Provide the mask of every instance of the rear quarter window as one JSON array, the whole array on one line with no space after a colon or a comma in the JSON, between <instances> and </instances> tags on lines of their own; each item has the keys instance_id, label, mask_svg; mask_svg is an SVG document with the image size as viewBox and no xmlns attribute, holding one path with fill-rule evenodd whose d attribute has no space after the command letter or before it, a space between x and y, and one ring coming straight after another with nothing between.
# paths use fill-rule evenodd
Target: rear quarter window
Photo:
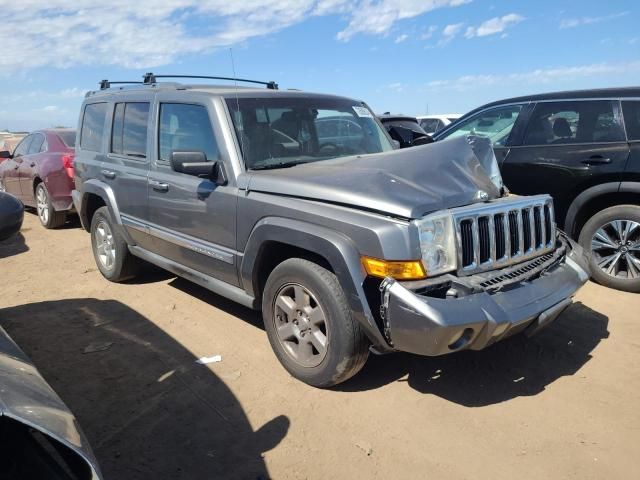
<instances>
[{"instance_id":1,"label":"rear quarter window","mask_svg":"<svg viewBox=\"0 0 640 480\"><path fill-rule=\"evenodd\" d=\"M623 101L622 104L623 112L628 141L640 141L640 101Z\"/></svg>"},{"instance_id":2,"label":"rear quarter window","mask_svg":"<svg viewBox=\"0 0 640 480\"><path fill-rule=\"evenodd\" d=\"M94 103L85 105L81 130L80 143L80 147L85 150L100 152L102 148L105 126L105 121L107 113L107 103Z\"/></svg>"}]
</instances>

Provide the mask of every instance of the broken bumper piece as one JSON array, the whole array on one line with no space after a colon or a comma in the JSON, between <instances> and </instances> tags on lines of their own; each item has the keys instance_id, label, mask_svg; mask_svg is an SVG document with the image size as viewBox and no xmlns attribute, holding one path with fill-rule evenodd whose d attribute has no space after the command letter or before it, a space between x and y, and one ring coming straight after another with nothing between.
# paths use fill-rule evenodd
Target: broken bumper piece
<instances>
[{"instance_id":1,"label":"broken bumper piece","mask_svg":"<svg viewBox=\"0 0 640 480\"><path fill-rule=\"evenodd\" d=\"M439 298L419 293L388 277L381 285L382 301L381 312L388 340L395 350L430 356L441 355L465 349L479 350L513 334L523 331L531 335L555 320L572 302L572 298L577 291L589 278L588 260L581 247L571 240L562 239L566 246L565 255L551 267L534 278L526 278L501 291L491 292L486 290L452 298Z\"/></svg>"}]
</instances>

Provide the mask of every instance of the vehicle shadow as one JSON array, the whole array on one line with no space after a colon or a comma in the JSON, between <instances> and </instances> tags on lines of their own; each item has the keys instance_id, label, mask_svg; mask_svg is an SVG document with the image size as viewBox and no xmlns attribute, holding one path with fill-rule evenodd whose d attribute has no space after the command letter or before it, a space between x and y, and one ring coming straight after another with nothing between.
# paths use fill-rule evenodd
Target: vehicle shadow
<instances>
[{"instance_id":1,"label":"vehicle shadow","mask_svg":"<svg viewBox=\"0 0 640 480\"><path fill-rule=\"evenodd\" d=\"M194 355L146 318L120 302L91 299L73 299L29 304L0 310L1 324L32 360L44 377L75 414L93 449L106 479L162 479L269 478L262 453L276 447L288 432L289 418L279 415L254 432L239 402L223 381L206 366L196 364Z\"/></svg>"},{"instance_id":2,"label":"vehicle shadow","mask_svg":"<svg viewBox=\"0 0 640 480\"><path fill-rule=\"evenodd\" d=\"M30 251L26 243L25 237L20 232L7 239L0 242L0 259L6 258Z\"/></svg>"},{"instance_id":3,"label":"vehicle shadow","mask_svg":"<svg viewBox=\"0 0 640 480\"><path fill-rule=\"evenodd\" d=\"M608 337L608 318L580 303L574 303L552 324L531 338L519 334L481 351L466 351L440 357L423 357L406 354L398 354L370 357L364 369L351 380L334 388L343 391L360 391L376 389L394 381L407 382L410 387L422 393L435 395L467 407L481 407L506 401L517 397L536 395L560 377L575 375L591 357L591 353L601 340Z\"/></svg>"}]
</instances>

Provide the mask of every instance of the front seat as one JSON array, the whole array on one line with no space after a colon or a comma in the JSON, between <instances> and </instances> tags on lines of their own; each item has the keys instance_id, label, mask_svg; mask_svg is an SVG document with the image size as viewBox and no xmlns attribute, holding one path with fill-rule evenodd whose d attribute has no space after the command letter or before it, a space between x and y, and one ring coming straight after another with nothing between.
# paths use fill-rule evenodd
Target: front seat
<instances>
[{"instance_id":1,"label":"front seat","mask_svg":"<svg viewBox=\"0 0 640 480\"><path fill-rule=\"evenodd\" d=\"M558 137L552 143L565 143L568 141L573 139L573 133L567 120L567 119L561 117L555 119L553 125L553 132L555 137Z\"/></svg>"}]
</instances>

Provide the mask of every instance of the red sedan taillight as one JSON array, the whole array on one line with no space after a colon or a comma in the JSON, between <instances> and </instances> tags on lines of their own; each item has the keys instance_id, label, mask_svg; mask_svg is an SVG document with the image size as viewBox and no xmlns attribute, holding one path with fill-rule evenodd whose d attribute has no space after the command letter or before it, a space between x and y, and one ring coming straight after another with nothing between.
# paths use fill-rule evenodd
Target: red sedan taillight
<instances>
[{"instance_id":1,"label":"red sedan taillight","mask_svg":"<svg viewBox=\"0 0 640 480\"><path fill-rule=\"evenodd\" d=\"M74 177L74 167L73 163L74 159L74 155L63 155L62 158L63 166L69 178L73 179Z\"/></svg>"}]
</instances>

